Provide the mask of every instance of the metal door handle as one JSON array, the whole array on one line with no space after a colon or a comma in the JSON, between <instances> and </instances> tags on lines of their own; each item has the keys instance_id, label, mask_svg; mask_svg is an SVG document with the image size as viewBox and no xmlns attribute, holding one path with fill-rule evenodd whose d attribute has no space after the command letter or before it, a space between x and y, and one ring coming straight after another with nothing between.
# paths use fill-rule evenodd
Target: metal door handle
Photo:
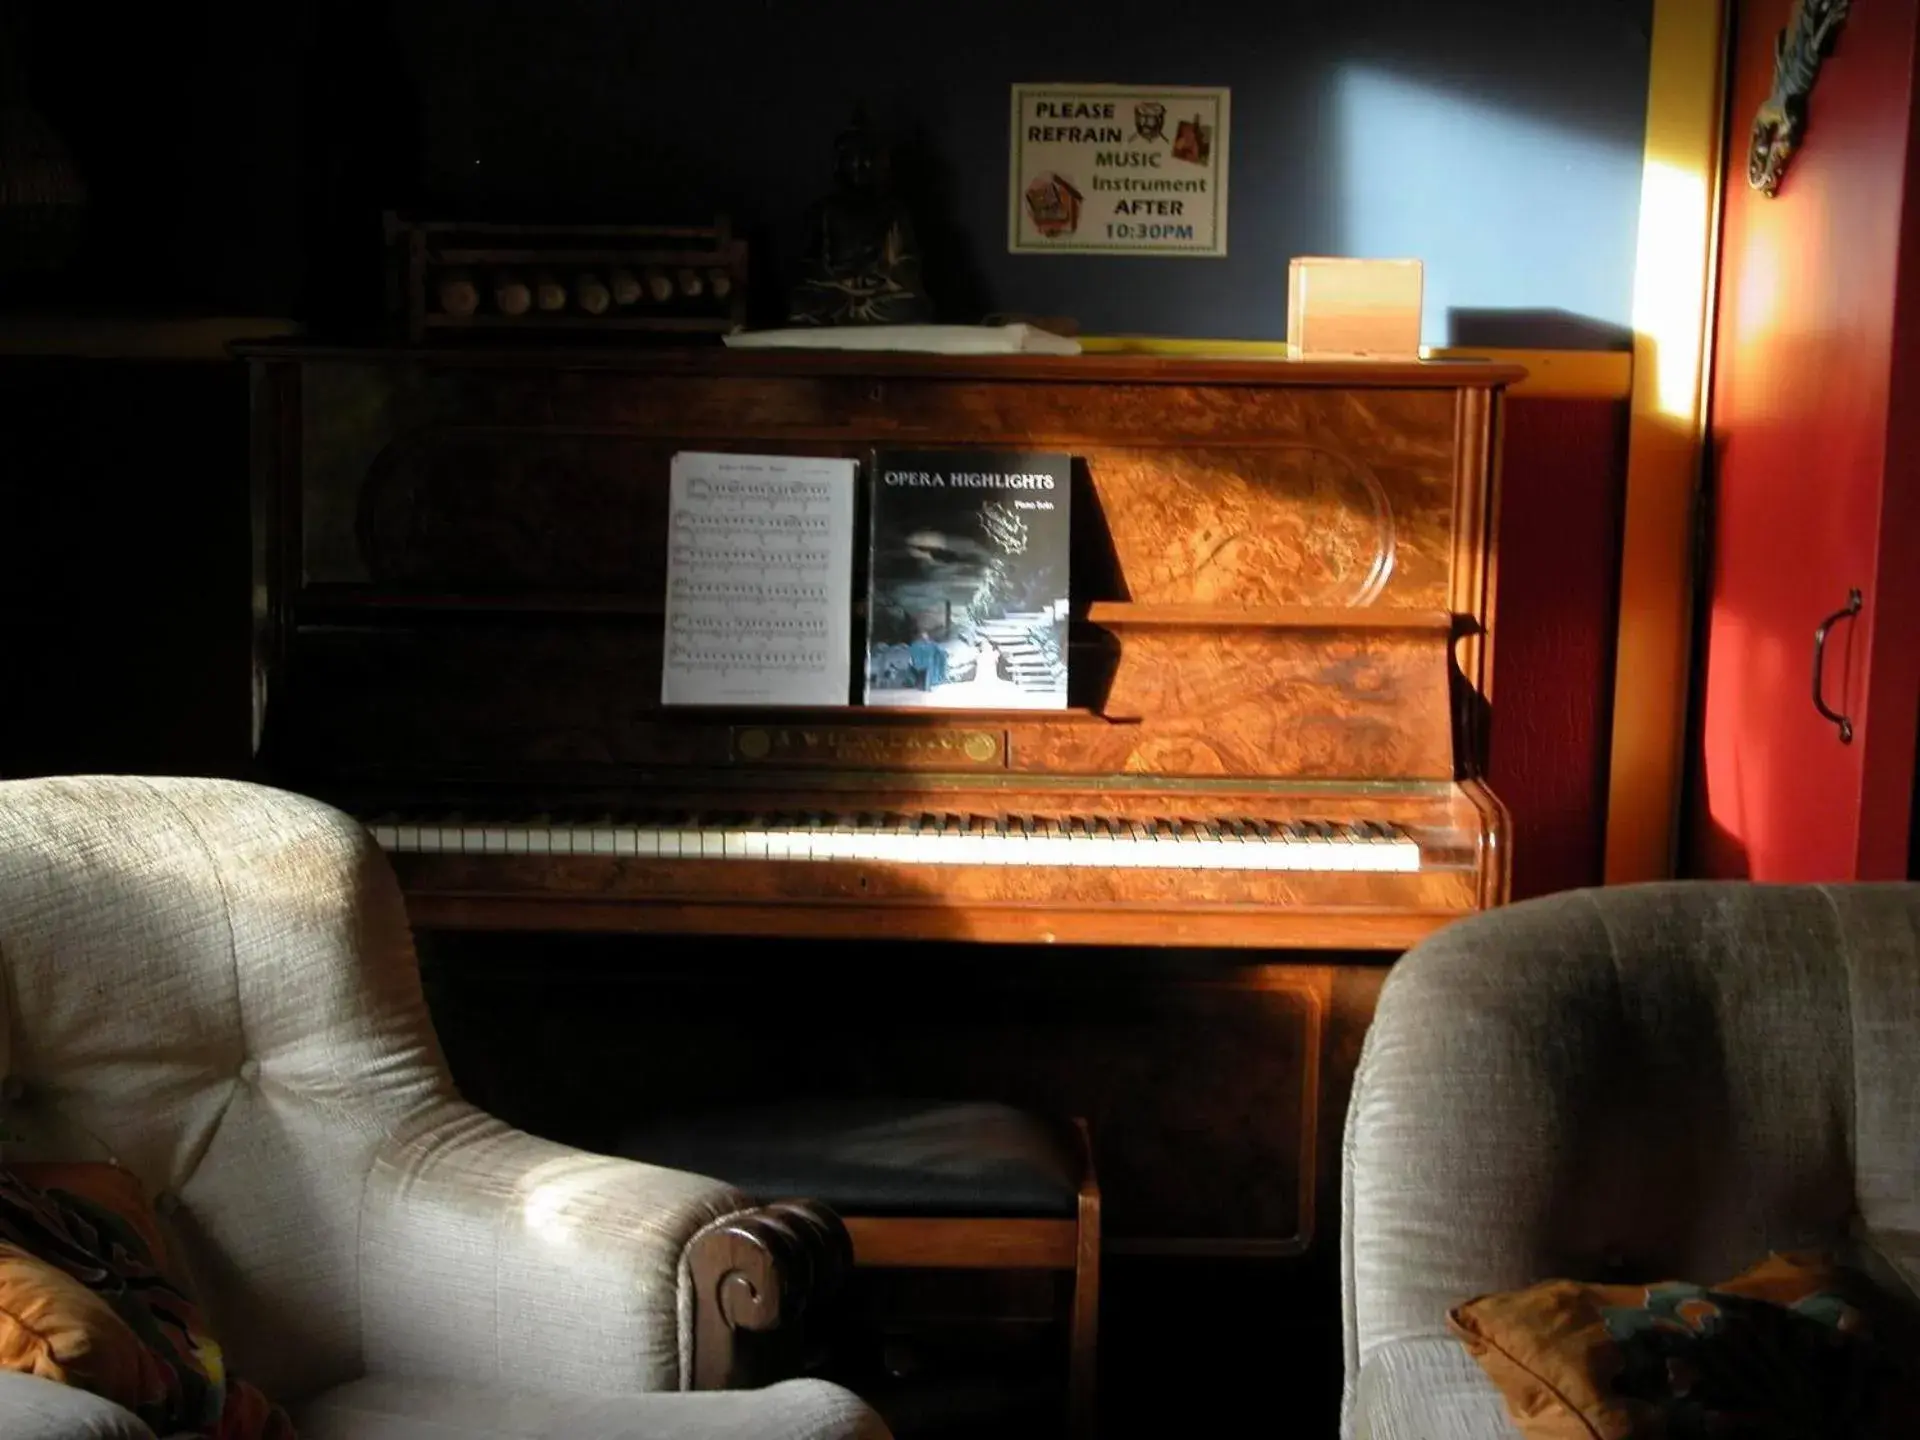
<instances>
[{"instance_id":1,"label":"metal door handle","mask_svg":"<svg viewBox=\"0 0 1920 1440\"><path fill-rule=\"evenodd\" d=\"M1823 692L1823 671L1825 647L1831 627L1843 619L1855 617L1861 611L1863 600L1862 591L1850 588L1846 605L1826 617L1815 631L1812 670L1812 693L1814 706L1820 715L1837 726L1841 743L1849 744L1853 737L1853 725L1849 717L1830 708L1825 702Z\"/></svg>"}]
</instances>

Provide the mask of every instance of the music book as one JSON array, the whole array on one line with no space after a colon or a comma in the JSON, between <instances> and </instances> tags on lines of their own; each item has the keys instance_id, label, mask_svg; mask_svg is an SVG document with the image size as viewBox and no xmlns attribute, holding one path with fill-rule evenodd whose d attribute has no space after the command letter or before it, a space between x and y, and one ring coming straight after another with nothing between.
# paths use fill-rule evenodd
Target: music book
<instances>
[{"instance_id":1,"label":"music book","mask_svg":"<svg viewBox=\"0 0 1920 1440\"><path fill-rule=\"evenodd\" d=\"M1005 709L1059 709L1067 707L1070 457L1061 453L966 451L877 451L871 464L869 602L864 698L869 705Z\"/></svg>"},{"instance_id":2,"label":"music book","mask_svg":"<svg viewBox=\"0 0 1920 1440\"><path fill-rule=\"evenodd\" d=\"M683 451L671 461L668 558L664 621L662 703L704 705L846 705L849 686L856 465L851 459Z\"/></svg>"}]
</instances>

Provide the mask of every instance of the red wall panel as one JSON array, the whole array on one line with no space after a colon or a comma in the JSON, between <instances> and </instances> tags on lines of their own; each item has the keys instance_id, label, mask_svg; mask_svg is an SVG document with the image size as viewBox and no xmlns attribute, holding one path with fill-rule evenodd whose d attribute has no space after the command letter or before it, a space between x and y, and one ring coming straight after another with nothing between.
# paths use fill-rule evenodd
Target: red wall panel
<instances>
[{"instance_id":1,"label":"red wall panel","mask_svg":"<svg viewBox=\"0 0 1920 1440\"><path fill-rule=\"evenodd\" d=\"M1775 198L1761 197L1744 182L1747 126L1773 86L1775 38L1795 10L1790 0L1749 0L1737 7L1731 67L1731 136L1721 238L1712 403L1711 562L1708 571L1684 874L1792 882L1900 878L1906 876L1920 647L1912 643L1920 589L1912 554L1920 525L1911 475L1920 458L1920 425L1906 399L1920 365L1920 228L1910 214L1920 156L1915 146L1914 66L1920 11L1914 0L1885 0L1854 7L1811 94L1805 138ZM1865 600L1857 619L1838 621L1826 646L1822 696L1854 721L1850 744L1813 706L1810 674L1815 628L1857 588Z\"/></svg>"},{"instance_id":2,"label":"red wall panel","mask_svg":"<svg viewBox=\"0 0 1920 1440\"><path fill-rule=\"evenodd\" d=\"M1603 871L1621 512L1626 456L1627 407L1623 401L1520 397L1509 402L1503 466L1489 781L1513 813L1515 899L1600 882Z\"/></svg>"}]
</instances>

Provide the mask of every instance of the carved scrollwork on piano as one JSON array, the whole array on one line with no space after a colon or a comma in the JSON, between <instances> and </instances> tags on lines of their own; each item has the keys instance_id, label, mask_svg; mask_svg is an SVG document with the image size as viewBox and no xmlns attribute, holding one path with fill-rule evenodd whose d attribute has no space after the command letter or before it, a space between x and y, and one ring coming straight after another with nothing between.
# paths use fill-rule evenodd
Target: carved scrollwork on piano
<instances>
[{"instance_id":1,"label":"carved scrollwork on piano","mask_svg":"<svg viewBox=\"0 0 1920 1440\"><path fill-rule=\"evenodd\" d=\"M1103 489L1112 494L1110 518L1128 542L1120 557L1133 599L1250 605L1367 605L1379 598L1394 570L1397 548L1392 504L1379 478L1366 466L1332 451L1308 445L1256 450L1129 451L1098 455Z\"/></svg>"}]
</instances>

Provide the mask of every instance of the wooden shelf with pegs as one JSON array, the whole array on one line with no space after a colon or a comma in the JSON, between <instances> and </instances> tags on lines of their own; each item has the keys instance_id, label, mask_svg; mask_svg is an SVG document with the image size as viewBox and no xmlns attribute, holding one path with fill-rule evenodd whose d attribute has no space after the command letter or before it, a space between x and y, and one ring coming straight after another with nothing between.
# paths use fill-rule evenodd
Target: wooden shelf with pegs
<instances>
[{"instance_id":1,"label":"wooden shelf with pegs","mask_svg":"<svg viewBox=\"0 0 1920 1440\"><path fill-rule=\"evenodd\" d=\"M724 215L709 226L525 225L406 220L389 213L386 226L391 262L390 308L410 344L431 333L452 338L535 338L551 332L577 340L596 331L631 336L634 332L725 334L745 327L748 245L734 236Z\"/></svg>"}]
</instances>

